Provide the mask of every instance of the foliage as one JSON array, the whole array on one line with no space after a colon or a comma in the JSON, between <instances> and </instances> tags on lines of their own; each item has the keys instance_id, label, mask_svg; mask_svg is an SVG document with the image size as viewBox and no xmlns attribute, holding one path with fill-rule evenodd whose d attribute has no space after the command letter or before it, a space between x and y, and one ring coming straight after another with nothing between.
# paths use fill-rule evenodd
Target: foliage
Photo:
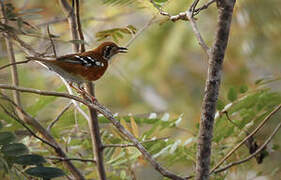
<instances>
[{"instance_id":1,"label":"foliage","mask_svg":"<svg viewBox=\"0 0 281 180\"><path fill-rule=\"evenodd\" d=\"M21 143L17 143L17 138L12 132L0 130L0 134L0 173L1 177L11 176L9 177L12 178L12 174L17 173L15 174L22 173L21 171L25 169L25 173L30 176L41 177L45 179L50 179L61 176L64 176L64 172L61 169L52 167L44 167L43 164L47 162L42 155L34 154L29 154L29 150L25 144Z\"/></svg>"},{"instance_id":2,"label":"foliage","mask_svg":"<svg viewBox=\"0 0 281 180\"><path fill-rule=\"evenodd\" d=\"M129 53L120 57L120 61L113 62L109 73L100 81L96 83L98 100L114 111L120 113L116 117L122 125L137 137L159 163L182 176L189 175L195 163L198 126L207 62L192 34L189 25L181 22L173 23L169 22L163 23L158 11L147 1L117 0L104 0L94 6L92 1L82 1L81 6L81 16L86 37L84 41L74 41L69 39L68 25L63 21L49 25L56 36L56 46L60 54L70 53L71 43L83 43L87 46L97 44L96 41L113 40L119 44L126 44L127 40L135 35L151 17L156 17L155 21L129 48ZM281 102L280 91L280 38L276 38L279 34L280 20L277 2L248 0L244 2L237 2L239 7L234 17L229 46L224 67L224 77L217 108L213 138L212 167L246 136L245 132L251 132L275 106ZM52 165L51 159L47 161L43 157L53 156L54 152L31 136L18 137L14 132L25 130L0 110L1 127L0 138L1 155L0 159L1 173L8 177L21 173L42 177L43 174L63 175L62 170L68 174L60 161L51 167L42 167ZM7 19L14 23L7 25L0 24L0 30L15 32L41 52L52 53L48 50L49 40L44 32L45 27L40 24L54 19L54 16L62 16L61 10L52 3L37 1L22 9L19 3L15 1L7 7ZM92 159L92 148L86 120L72 107L62 115L60 119L51 130L51 133L67 152L68 156L83 159ZM139 151L132 147L123 148L107 147L104 151L106 167L109 179L130 179L145 172L154 173ZM54 120L68 102L61 98L22 94L23 106L27 112L37 119L46 127ZM65 88L55 75L51 75L34 64L19 65L20 86L64 92ZM280 157L280 137L276 136L276 140L272 142L272 149L262 165L257 166L255 161L251 161L231 171L215 175L213 179L226 179L235 173L245 177L244 169L250 168L264 176L278 177L280 163L270 155L274 152ZM118 132L104 116L98 116L101 127L102 141L105 145L114 144L127 144L131 143ZM215 11L211 7L198 16L198 25L207 43L211 44L213 37L209 31L215 29L213 21L216 17ZM157 5L174 14L186 10L188 1L176 1L154 0ZM92 163L72 161L85 174L87 179L97 179L97 174ZM254 138L262 144L276 122L275 117ZM244 145L228 162L239 160L248 155L248 149ZM1 72L1 83L11 83L8 69ZM97 20L83 21L84 16L93 17ZM235 127L222 111L226 109ZM17 51L17 60L25 58ZM6 64L7 60L2 57L0 64ZM268 78L263 74L271 74L273 78ZM105 18L115 16L114 21ZM256 9L267 14L258 14ZM17 155L15 159L11 158L10 154ZM10 105L1 101L6 107ZM80 106L86 111L86 107Z\"/></svg>"},{"instance_id":3,"label":"foliage","mask_svg":"<svg viewBox=\"0 0 281 180\"><path fill-rule=\"evenodd\" d=\"M136 33L137 29L133 26L131 25L126 26L128 27L122 28L115 28L102 31L98 32L96 35L97 39L98 37L97 41L101 41L109 38L110 37L117 43L122 39L124 38L124 35L132 35L132 36Z\"/></svg>"}]
</instances>

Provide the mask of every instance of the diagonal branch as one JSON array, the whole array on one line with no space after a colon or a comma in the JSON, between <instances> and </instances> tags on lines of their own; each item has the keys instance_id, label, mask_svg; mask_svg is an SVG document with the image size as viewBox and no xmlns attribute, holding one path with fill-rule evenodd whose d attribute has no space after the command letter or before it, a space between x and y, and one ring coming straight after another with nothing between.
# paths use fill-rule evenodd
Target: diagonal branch
<instances>
[{"instance_id":1,"label":"diagonal branch","mask_svg":"<svg viewBox=\"0 0 281 180\"><path fill-rule=\"evenodd\" d=\"M124 148L131 147L135 147L135 144L129 143L131 144L107 144L103 145L103 148ZM140 142L141 144L150 143L148 142L153 142L161 140L165 140L169 138L167 137L161 137L163 138L159 138L147 140Z\"/></svg>"},{"instance_id":2,"label":"diagonal branch","mask_svg":"<svg viewBox=\"0 0 281 180\"><path fill-rule=\"evenodd\" d=\"M68 158L66 154L62 149L54 138L54 137L50 135L48 131L34 118L31 116L20 107L14 103L14 106L15 104L17 109L22 115L23 121L40 133L41 136L45 139L51 144L55 147L55 151L58 156L64 158ZM74 166L72 162L68 161L64 161L66 166L77 180L83 180L85 179L78 169ZM12 89L17 90L17 89L15 86L5 85L0 84L1 88L6 89ZM33 90L26 88L23 89L25 90L20 92L32 92Z\"/></svg>"},{"instance_id":3,"label":"diagonal branch","mask_svg":"<svg viewBox=\"0 0 281 180\"><path fill-rule=\"evenodd\" d=\"M171 21L175 22L179 20L190 21L191 26L197 40L199 44L205 52L209 58L211 51L210 53L210 49L205 42L197 26L196 19L192 16L194 16L195 9L199 1L200 0L195 0L188 10L184 12L182 12L176 15L171 15L167 12L163 11L162 8L158 7L155 3L154 0L150 0L154 7L158 9L159 13L164 16L167 16Z\"/></svg>"},{"instance_id":4,"label":"diagonal branch","mask_svg":"<svg viewBox=\"0 0 281 180\"><path fill-rule=\"evenodd\" d=\"M58 123L58 121L65 112L71 107L73 103L71 102L67 104L64 108L54 120L48 125L47 130L49 133L51 129L55 124L57 121Z\"/></svg>"},{"instance_id":5,"label":"diagonal branch","mask_svg":"<svg viewBox=\"0 0 281 180\"><path fill-rule=\"evenodd\" d=\"M56 146L55 146L49 142L36 135L20 118L15 114L13 114L6 109L1 103L0 106L5 113L16 121L20 124L33 136L38 139L43 143L48 145L54 149L56 149ZM1 93L0 93L2 97L2 99L9 101L11 104L17 108L19 107L16 103L11 100L6 96Z\"/></svg>"},{"instance_id":6,"label":"diagonal branch","mask_svg":"<svg viewBox=\"0 0 281 180\"><path fill-rule=\"evenodd\" d=\"M96 161L91 159L87 159L75 158L69 158L55 157L44 157L47 159L61 161L74 161L87 162L96 163Z\"/></svg>"},{"instance_id":7,"label":"diagonal branch","mask_svg":"<svg viewBox=\"0 0 281 180\"><path fill-rule=\"evenodd\" d=\"M216 0L211 0L202 6L196 9L194 9L193 17L194 16L198 14L203 10L206 9L212 4L216 2Z\"/></svg>"},{"instance_id":8,"label":"diagonal branch","mask_svg":"<svg viewBox=\"0 0 281 180\"><path fill-rule=\"evenodd\" d=\"M7 68L7 67L19 64L29 63L28 62L32 60L23 60L25 61L20 61L7 64L0 67L0 70Z\"/></svg>"},{"instance_id":9,"label":"diagonal branch","mask_svg":"<svg viewBox=\"0 0 281 180\"><path fill-rule=\"evenodd\" d=\"M213 171L213 173L219 173L228 169L236 165L238 165L244 163L248 161L260 153L268 144L276 134L280 128L281 127L281 123L279 123L272 133L264 143L264 144L252 154L244 159L243 159L239 161L233 162L229 164L224 167Z\"/></svg>"},{"instance_id":10,"label":"diagonal branch","mask_svg":"<svg viewBox=\"0 0 281 180\"><path fill-rule=\"evenodd\" d=\"M120 122L116 119L115 118L112 112L111 112L105 107L100 104L96 101L93 103L79 97L64 93L46 91L42 91L37 89L25 88L8 85L4 84L0 84L0 89L4 89L15 90L23 92L31 93L48 96L53 96L66 98L75 100L82 103L95 109L100 113L102 114L113 123L114 126L135 145L135 146L143 155L147 161L149 161L152 166L160 173L164 176L174 180L181 180L188 179L179 176L171 172L164 168L159 164L136 138L128 131L122 126Z\"/></svg>"},{"instance_id":11,"label":"diagonal branch","mask_svg":"<svg viewBox=\"0 0 281 180\"><path fill-rule=\"evenodd\" d=\"M258 132L268 121L273 115L281 109L281 104L279 104L273 111L268 114L262 122L257 126L255 130L254 130L238 144L221 160L214 166L210 172L210 174L214 172L218 167L222 165L224 161L225 161L240 147L250 138Z\"/></svg>"},{"instance_id":12,"label":"diagonal branch","mask_svg":"<svg viewBox=\"0 0 281 180\"><path fill-rule=\"evenodd\" d=\"M210 49L207 45L203 39L199 30L197 26L197 23L196 23L191 11L187 11L186 14L186 15L188 18L190 22L192 29L199 44L205 52L209 58L210 54L211 55Z\"/></svg>"}]
</instances>

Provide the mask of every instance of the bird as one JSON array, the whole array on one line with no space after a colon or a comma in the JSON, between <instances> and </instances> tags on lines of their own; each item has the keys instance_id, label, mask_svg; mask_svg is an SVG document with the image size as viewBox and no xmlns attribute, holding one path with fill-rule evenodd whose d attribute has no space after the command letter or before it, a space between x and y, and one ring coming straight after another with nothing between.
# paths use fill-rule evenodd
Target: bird
<instances>
[{"instance_id":1,"label":"bird","mask_svg":"<svg viewBox=\"0 0 281 180\"><path fill-rule=\"evenodd\" d=\"M68 82L70 86L81 93L86 93L82 86L82 84L86 82L95 81L99 79L103 76L109 65L109 62L113 56L119 53L127 53L128 49L124 47L119 46L113 42L104 42L97 47L98 48L81 53L70 54L62 56L56 58L48 59L37 57L27 57L25 59L38 61L44 65L50 70L55 72L63 78ZM74 83L78 85L78 89L72 84Z\"/></svg>"}]
</instances>

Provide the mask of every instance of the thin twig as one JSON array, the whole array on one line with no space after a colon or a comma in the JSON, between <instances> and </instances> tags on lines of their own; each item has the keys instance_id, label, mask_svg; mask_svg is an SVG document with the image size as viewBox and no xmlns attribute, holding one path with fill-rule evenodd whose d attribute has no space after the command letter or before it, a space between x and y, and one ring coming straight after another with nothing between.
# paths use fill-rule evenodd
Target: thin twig
<instances>
[{"instance_id":1,"label":"thin twig","mask_svg":"<svg viewBox=\"0 0 281 180\"><path fill-rule=\"evenodd\" d=\"M215 0L211 0L202 6L196 9L194 9L193 16L198 15L202 10L206 9L212 4L217 1Z\"/></svg>"},{"instance_id":2,"label":"thin twig","mask_svg":"<svg viewBox=\"0 0 281 180\"><path fill-rule=\"evenodd\" d=\"M197 26L197 23L194 21L196 20L193 16L194 9L198 3L199 1L200 0L195 0L191 6L190 9L184 12L182 12L176 15L173 15L173 16L168 13L163 11L160 7L157 6L153 0L150 0L150 1L154 6L154 7L158 9L158 10L161 15L168 16L170 20L174 22L180 20L190 21L191 26L193 31L194 32L196 37L199 44L205 52L209 58L210 54L210 49L205 42Z\"/></svg>"},{"instance_id":3,"label":"thin twig","mask_svg":"<svg viewBox=\"0 0 281 180\"><path fill-rule=\"evenodd\" d=\"M194 17L192 16L192 12L188 11L186 13L191 25L193 31L196 37L199 44L205 52L208 55L206 56L210 56L210 49L205 42L202 37L197 26L197 22L196 24Z\"/></svg>"},{"instance_id":4,"label":"thin twig","mask_svg":"<svg viewBox=\"0 0 281 180\"><path fill-rule=\"evenodd\" d=\"M244 163L248 161L260 153L268 144L276 134L280 128L281 127L281 123L279 123L276 128L275 128L273 132L264 143L263 145L258 148L260 149L258 149L252 154L247 157L246 158L239 161L233 162L229 164L222 168L218 169L212 172L214 173L218 173L226 170L236 165L238 165Z\"/></svg>"},{"instance_id":5,"label":"thin twig","mask_svg":"<svg viewBox=\"0 0 281 180\"><path fill-rule=\"evenodd\" d=\"M89 17L81 19L82 22L91 20L98 21L110 21L115 19L119 17L120 17L134 13L133 11L131 12L123 12L107 17ZM67 21L67 17L55 17L51 19L46 22L43 22L35 26L39 27L53 24L55 24L65 22Z\"/></svg>"},{"instance_id":6,"label":"thin twig","mask_svg":"<svg viewBox=\"0 0 281 180\"><path fill-rule=\"evenodd\" d=\"M58 156L65 158L67 158L67 156L65 152L62 149L57 142L40 123L26 112L20 107L17 107L18 110L22 113L24 122L25 122L31 126L40 133L41 136L45 138L45 139L56 147L55 151ZM42 93L46 95L52 96L57 96L62 97L56 93L45 92L41 92L37 90L25 88L19 88L15 86L1 84L0 87L0 89L11 89L15 90L22 89L21 93L22 92L32 92L36 94L38 94ZM77 180L83 180L85 179L79 170L69 161L65 161L65 164L66 166L74 176ZM77 98L78 100L82 98ZM68 96L72 97L71 95ZM66 96L68 95L66 94L65 94Z\"/></svg>"},{"instance_id":7,"label":"thin twig","mask_svg":"<svg viewBox=\"0 0 281 180\"><path fill-rule=\"evenodd\" d=\"M17 44L19 47L21 49L27 54L31 56L39 56L40 58L41 54L35 51L30 45L26 43L22 40L16 35L11 33L11 34L8 35L13 38L17 43Z\"/></svg>"},{"instance_id":8,"label":"thin twig","mask_svg":"<svg viewBox=\"0 0 281 180\"><path fill-rule=\"evenodd\" d=\"M55 157L46 157L44 158L52 160L65 161L74 161L87 162L96 163L96 161L91 159L87 159L75 158L69 158Z\"/></svg>"},{"instance_id":9,"label":"thin twig","mask_svg":"<svg viewBox=\"0 0 281 180\"><path fill-rule=\"evenodd\" d=\"M78 31L80 40L81 40L84 42L80 44L80 52L85 52L85 41L84 36L82 31L82 27L80 19L80 13L79 8L80 10L79 1L80 0L75 0L75 6L76 14L75 12L77 24L78 29L76 30Z\"/></svg>"},{"instance_id":10,"label":"thin twig","mask_svg":"<svg viewBox=\"0 0 281 180\"><path fill-rule=\"evenodd\" d=\"M16 61L14 50L13 46L12 41L9 37L8 33L3 33L7 36L4 37L6 44L8 56L10 63L15 63ZM17 66L14 64L11 68L12 83L14 86L18 86L19 85L19 81L18 74ZM7 15L5 11L5 8L4 1L1 1L1 10L0 14L5 18L1 20L4 25L8 25L9 23L9 22L6 17ZM13 96L16 103L17 104L20 106L21 106L21 100L19 92L15 92L17 91L13 92Z\"/></svg>"},{"instance_id":11,"label":"thin twig","mask_svg":"<svg viewBox=\"0 0 281 180\"><path fill-rule=\"evenodd\" d=\"M49 125L47 128L47 130L49 133L51 129L60 118L72 105L73 104L72 101L71 102L67 104L64 108L58 115Z\"/></svg>"},{"instance_id":12,"label":"thin twig","mask_svg":"<svg viewBox=\"0 0 281 180\"><path fill-rule=\"evenodd\" d=\"M72 37L72 40L79 40L79 34L77 32L77 24L75 15L74 10L69 4L67 0L59 0L59 1L64 12L67 18L68 22ZM74 50L75 48L75 52L78 52L79 50L79 44L77 43L73 43L72 46Z\"/></svg>"},{"instance_id":13,"label":"thin twig","mask_svg":"<svg viewBox=\"0 0 281 180\"><path fill-rule=\"evenodd\" d=\"M49 37L49 41L50 40L54 55L54 57L57 57L56 49L55 46L52 36L50 32L49 25L47 27L47 32Z\"/></svg>"},{"instance_id":14,"label":"thin twig","mask_svg":"<svg viewBox=\"0 0 281 180\"><path fill-rule=\"evenodd\" d=\"M157 5L154 1L155 0L150 0L150 1L155 8L158 9L159 13L164 16L166 16L170 18L172 16L170 14L162 10L162 8Z\"/></svg>"},{"instance_id":15,"label":"thin twig","mask_svg":"<svg viewBox=\"0 0 281 180\"><path fill-rule=\"evenodd\" d=\"M13 66L14 65L27 63L32 60L23 60L25 61L20 61L12 63L7 64L0 67L0 71L1 70L10 66Z\"/></svg>"},{"instance_id":16,"label":"thin twig","mask_svg":"<svg viewBox=\"0 0 281 180\"><path fill-rule=\"evenodd\" d=\"M1 104L0 105L0 106L5 113L16 121L20 124L26 129L27 129L28 132L37 139L41 141L42 143L46 144L55 149L56 149L56 146L55 146L49 142L36 135L29 127L16 116L14 115L10 112Z\"/></svg>"},{"instance_id":17,"label":"thin twig","mask_svg":"<svg viewBox=\"0 0 281 180\"><path fill-rule=\"evenodd\" d=\"M100 104L96 101L94 103L78 97L64 93L45 91L43 91L36 89L17 87L9 85L4 84L0 84L0 89L6 89L15 90L23 92L38 94L47 96L51 96L62 97L75 100L82 103L95 109L100 113L102 114L113 123L114 126L135 145L135 146L151 164L156 170L164 176L175 180L182 180L187 179L182 177L181 177L163 168L151 155L137 139L127 130L122 126L120 122L116 119L115 118L112 112L111 112L105 107Z\"/></svg>"},{"instance_id":18,"label":"thin twig","mask_svg":"<svg viewBox=\"0 0 281 180\"><path fill-rule=\"evenodd\" d=\"M125 47L129 47L135 39L141 35L142 33L143 32L150 26L155 18L154 15L139 31L134 35L133 36L126 44Z\"/></svg>"},{"instance_id":19,"label":"thin twig","mask_svg":"<svg viewBox=\"0 0 281 180\"><path fill-rule=\"evenodd\" d=\"M199 0L194 0L194 1L190 7L189 9L189 13L190 11L192 15L190 16L193 17L193 14L197 5L199 2Z\"/></svg>"},{"instance_id":20,"label":"thin twig","mask_svg":"<svg viewBox=\"0 0 281 180\"><path fill-rule=\"evenodd\" d=\"M214 166L210 172L210 174L214 172L218 167L222 165L224 161L225 161L240 147L250 138L258 132L268 121L274 114L280 110L281 106L281 104L279 104L273 111L268 114L262 122L257 126L255 130L254 130L238 144L222 159Z\"/></svg>"},{"instance_id":21,"label":"thin twig","mask_svg":"<svg viewBox=\"0 0 281 180\"><path fill-rule=\"evenodd\" d=\"M224 111L223 113L225 114L228 121L236 127L241 130L241 129L238 124L237 124L233 121L231 119L229 116L229 115L228 111Z\"/></svg>"},{"instance_id":22,"label":"thin twig","mask_svg":"<svg viewBox=\"0 0 281 180\"><path fill-rule=\"evenodd\" d=\"M131 144L133 143L129 144L107 144L103 145L103 148L115 148L117 147L122 148L131 147L135 147L135 144ZM141 142L139 143L143 144L151 142L155 142L156 141L168 139L170 137L161 137L163 138L159 138L147 140Z\"/></svg>"}]
</instances>

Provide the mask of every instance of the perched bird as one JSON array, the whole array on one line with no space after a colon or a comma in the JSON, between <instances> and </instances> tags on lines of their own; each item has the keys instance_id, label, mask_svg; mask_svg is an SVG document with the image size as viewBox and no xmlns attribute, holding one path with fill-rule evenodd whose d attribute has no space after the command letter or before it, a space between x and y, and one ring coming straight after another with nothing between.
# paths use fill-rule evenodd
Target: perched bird
<instances>
[{"instance_id":1,"label":"perched bird","mask_svg":"<svg viewBox=\"0 0 281 180\"><path fill-rule=\"evenodd\" d=\"M72 87L76 89L73 85L75 82L78 86L79 90L83 90L81 85L85 82L91 81L95 81L102 77L108 67L110 59L115 55L119 53L127 53L127 48L118 46L112 42L104 42L96 48L92 50L86 52L66 55L64 56L58 57L55 59L47 59L36 57L27 57L27 59L32 60L38 61L45 65L51 70L55 72L65 79L70 85Z\"/></svg>"}]
</instances>

